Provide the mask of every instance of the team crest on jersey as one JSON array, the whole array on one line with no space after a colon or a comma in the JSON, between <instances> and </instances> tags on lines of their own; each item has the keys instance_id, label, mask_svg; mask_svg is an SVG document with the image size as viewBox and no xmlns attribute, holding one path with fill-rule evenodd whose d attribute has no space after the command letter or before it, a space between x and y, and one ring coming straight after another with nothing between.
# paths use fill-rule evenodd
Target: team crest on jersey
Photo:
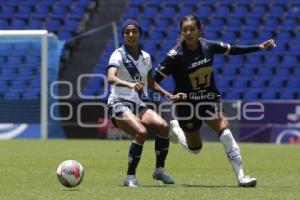
<instances>
[{"instance_id":1,"label":"team crest on jersey","mask_svg":"<svg viewBox=\"0 0 300 200\"><path fill-rule=\"evenodd\" d=\"M176 55L177 55L177 51L173 49L171 49L167 54L167 55L172 57Z\"/></svg>"}]
</instances>

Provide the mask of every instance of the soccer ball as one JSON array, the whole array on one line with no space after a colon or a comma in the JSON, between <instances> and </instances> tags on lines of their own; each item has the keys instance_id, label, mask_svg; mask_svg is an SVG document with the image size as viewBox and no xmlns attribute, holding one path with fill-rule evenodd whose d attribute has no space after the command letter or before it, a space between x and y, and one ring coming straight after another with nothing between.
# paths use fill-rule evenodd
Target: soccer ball
<instances>
[{"instance_id":1,"label":"soccer ball","mask_svg":"<svg viewBox=\"0 0 300 200\"><path fill-rule=\"evenodd\" d=\"M58 166L57 171L57 177L60 183L65 186L68 187L74 187L80 184L83 179L84 175L84 171L83 167L78 161L74 160L65 160Z\"/></svg>"}]
</instances>

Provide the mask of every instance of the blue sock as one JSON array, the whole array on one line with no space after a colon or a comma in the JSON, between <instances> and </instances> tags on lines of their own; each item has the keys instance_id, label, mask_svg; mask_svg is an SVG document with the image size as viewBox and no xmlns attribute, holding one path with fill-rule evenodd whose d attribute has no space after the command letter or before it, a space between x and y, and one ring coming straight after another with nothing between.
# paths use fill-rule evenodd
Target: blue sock
<instances>
[{"instance_id":1,"label":"blue sock","mask_svg":"<svg viewBox=\"0 0 300 200\"><path fill-rule=\"evenodd\" d=\"M156 161L156 168L160 167L164 167L166 158L168 153L169 145L169 138L163 139L165 138L161 138L157 136L155 138L155 145Z\"/></svg>"},{"instance_id":2,"label":"blue sock","mask_svg":"<svg viewBox=\"0 0 300 200\"><path fill-rule=\"evenodd\" d=\"M135 175L136 171L136 169L140 160L141 155L143 147L143 145L137 144L132 142L129 150L128 165L127 175Z\"/></svg>"}]
</instances>

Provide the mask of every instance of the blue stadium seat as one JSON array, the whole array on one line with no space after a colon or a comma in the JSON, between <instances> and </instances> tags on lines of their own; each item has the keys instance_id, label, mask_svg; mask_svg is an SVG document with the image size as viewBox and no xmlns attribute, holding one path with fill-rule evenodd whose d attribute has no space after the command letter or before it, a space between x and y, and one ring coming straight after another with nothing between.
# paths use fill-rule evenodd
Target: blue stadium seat
<instances>
[{"instance_id":1,"label":"blue stadium seat","mask_svg":"<svg viewBox=\"0 0 300 200\"><path fill-rule=\"evenodd\" d=\"M286 89L280 92L279 93L279 99L296 99L296 92L297 94L296 90L292 90L288 89L287 91Z\"/></svg>"},{"instance_id":2,"label":"blue stadium seat","mask_svg":"<svg viewBox=\"0 0 300 200\"><path fill-rule=\"evenodd\" d=\"M223 70L222 75L226 77L236 77L237 73L237 68L231 66L229 67L224 67Z\"/></svg>"},{"instance_id":3,"label":"blue stadium seat","mask_svg":"<svg viewBox=\"0 0 300 200\"><path fill-rule=\"evenodd\" d=\"M49 13L49 7L46 5L41 4L37 4L35 7L35 11L32 13L32 17L42 19L46 19L48 17Z\"/></svg>"},{"instance_id":4,"label":"blue stadium seat","mask_svg":"<svg viewBox=\"0 0 300 200\"><path fill-rule=\"evenodd\" d=\"M163 19L158 19L154 25L155 26L155 30L162 31L166 31L170 25L171 24L170 20L169 20L166 18L161 18Z\"/></svg>"},{"instance_id":5,"label":"blue stadium seat","mask_svg":"<svg viewBox=\"0 0 300 200\"><path fill-rule=\"evenodd\" d=\"M0 29L5 30L9 29L9 27L8 20L4 19L0 19Z\"/></svg>"},{"instance_id":6,"label":"blue stadium seat","mask_svg":"<svg viewBox=\"0 0 300 200\"><path fill-rule=\"evenodd\" d=\"M279 77L284 77L288 78L290 75L290 69L288 68L276 68L276 76Z\"/></svg>"},{"instance_id":7,"label":"blue stadium seat","mask_svg":"<svg viewBox=\"0 0 300 200\"><path fill-rule=\"evenodd\" d=\"M165 1L165 5L170 6L174 6L175 7L181 4L182 2L182 0L173 0L171 1Z\"/></svg>"},{"instance_id":8,"label":"blue stadium seat","mask_svg":"<svg viewBox=\"0 0 300 200\"><path fill-rule=\"evenodd\" d=\"M168 76L168 77L164 79L161 83L163 88L170 92L174 92L173 91L175 87L175 84L173 78L170 76Z\"/></svg>"},{"instance_id":9,"label":"blue stadium seat","mask_svg":"<svg viewBox=\"0 0 300 200\"><path fill-rule=\"evenodd\" d=\"M293 75L296 77L300 77L300 68L296 67L293 68L294 72L293 70Z\"/></svg>"},{"instance_id":10,"label":"blue stadium seat","mask_svg":"<svg viewBox=\"0 0 300 200\"><path fill-rule=\"evenodd\" d=\"M287 55L283 57L283 65L288 66L298 66L299 64L297 57L293 56L291 56Z\"/></svg>"},{"instance_id":11,"label":"blue stadium seat","mask_svg":"<svg viewBox=\"0 0 300 200\"><path fill-rule=\"evenodd\" d=\"M59 20L57 19L49 19L47 22L46 27L49 32L59 31L58 30L60 29L61 25Z\"/></svg>"},{"instance_id":12,"label":"blue stadium seat","mask_svg":"<svg viewBox=\"0 0 300 200\"><path fill-rule=\"evenodd\" d=\"M240 68L239 71L240 76L245 77L253 76L254 74L254 69L249 67L243 67L245 68Z\"/></svg>"},{"instance_id":13,"label":"blue stadium seat","mask_svg":"<svg viewBox=\"0 0 300 200\"><path fill-rule=\"evenodd\" d=\"M43 1L39 0L30 0L24 1L20 0L22 1L18 0L15 0L17 6L18 5L24 6L22 5L26 6L30 6L32 7L38 4L40 4L44 3ZM50 2L52 1L50 0L49 0ZM48 0L43 0L46 1Z\"/></svg>"},{"instance_id":14,"label":"blue stadium seat","mask_svg":"<svg viewBox=\"0 0 300 200\"><path fill-rule=\"evenodd\" d=\"M238 38L242 41L247 41L251 40L249 41L254 41L255 37L256 39L255 32L256 31L248 30L244 30L244 31L240 33L240 38Z\"/></svg>"},{"instance_id":15,"label":"blue stadium seat","mask_svg":"<svg viewBox=\"0 0 300 200\"><path fill-rule=\"evenodd\" d=\"M178 13L178 17L182 18L183 17L187 15L190 15L194 13L193 7L189 6L182 6L179 11Z\"/></svg>"},{"instance_id":16,"label":"blue stadium seat","mask_svg":"<svg viewBox=\"0 0 300 200\"><path fill-rule=\"evenodd\" d=\"M78 20L82 19L85 15L86 13L85 8L78 6L73 6L71 10L69 16L71 19Z\"/></svg>"},{"instance_id":17,"label":"blue stadium seat","mask_svg":"<svg viewBox=\"0 0 300 200\"><path fill-rule=\"evenodd\" d=\"M159 12L157 8L152 6L151 6L144 8L144 9L141 14L144 18L148 18L155 19L156 17L157 15L158 17Z\"/></svg>"},{"instance_id":18,"label":"blue stadium seat","mask_svg":"<svg viewBox=\"0 0 300 200\"><path fill-rule=\"evenodd\" d=\"M229 13L230 15L230 10L228 6L221 5L221 6L216 7L216 11L215 9L214 15L217 17L228 17Z\"/></svg>"},{"instance_id":19,"label":"blue stadium seat","mask_svg":"<svg viewBox=\"0 0 300 200\"><path fill-rule=\"evenodd\" d=\"M282 21L281 25L281 29L284 30L295 30L293 29L297 26L297 22L296 18L286 18Z\"/></svg>"},{"instance_id":20,"label":"blue stadium seat","mask_svg":"<svg viewBox=\"0 0 300 200\"><path fill-rule=\"evenodd\" d=\"M147 0L146 3L147 1L147 6L151 6L160 7L161 3L162 3L161 0Z\"/></svg>"},{"instance_id":21,"label":"blue stadium seat","mask_svg":"<svg viewBox=\"0 0 300 200\"><path fill-rule=\"evenodd\" d=\"M198 0L185 0L184 3L184 5L193 6L191 7L195 6L196 7L199 2Z\"/></svg>"},{"instance_id":22,"label":"blue stadium seat","mask_svg":"<svg viewBox=\"0 0 300 200\"><path fill-rule=\"evenodd\" d=\"M216 86L220 91L224 91L225 93L228 89L232 88L230 86L230 83L231 79L222 78L217 80L216 81Z\"/></svg>"},{"instance_id":23,"label":"blue stadium seat","mask_svg":"<svg viewBox=\"0 0 300 200\"><path fill-rule=\"evenodd\" d=\"M12 19L12 20L10 28L16 30L21 30L25 29L26 25L26 24L25 20L19 19Z\"/></svg>"},{"instance_id":24,"label":"blue stadium seat","mask_svg":"<svg viewBox=\"0 0 300 200\"><path fill-rule=\"evenodd\" d=\"M140 12L139 8L137 7L129 7L129 8L125 10L124 15L129 18L134 18L138 16L139 16Z\"/></svg>"},{"instance_id":25,"label":"blue stadium seat","mask_svg":"<svg viewBox=\"0 0 300 200\"><path fill-rule=\"evenodd\" d=\"M245 22L244 26L248 28L251 27L256 28L255 31L256 29L257 31L257 27L261 25L261 19L259 18L253 18L249 17L245 19Z\"/></svg>"},{"instance_id":26,"label":"blue stadium seat","mask_svg":"<svg viewBox=\"0 0 300 200\"><path fill-rule=\"evenodd\" d=\"M248 100L252 100L259 99L260 94L261 96L262 90L263 89L249 89L243 92L243 99Z\"/></svg>"},{"instance_id":27,"label":"blue stadium seat","mask_svg":"<svg viewBox=\"0 0 300 200\"><path fill-rule=\"evenodd\" d=\"M65 6L59 5L57 5L53 7L50 15L51 18L63 19L65 16L67 12L68 14L67 9Z\"/></svg>"},{"instance_id":28,"label":"blue stadium seat","mask_svg":"<svg viewBox=\"0 0 300 200\"><path fill-rule=\"evenodd\" d=\"M19 18L23 18L27 19L31 17L30 16L33 11L32 6L23 5L19 5L18 7L18 11L16 12L15 16Z\"/></svg>"},{"instance_id":29,"label":"blue stadium seat","mask_svg":"<svg viewBox=\"0 0 300 200\"><path fill-rule=\"evenodd\" d=\"M0 18L5 19L11 19L11 17L15 15L16 11L14 6L10 6L6 5L7 6L2 6L2 8L0 14Z\"/></svg>"},{"instance_id":30,"label":"blue stadium seat","mask_svg":"<svg viewBox=\"0 0 300 200\"><path fill-rule=\"evenodd\" d=\"M268 82L268 88L277 89L283 89L284 84L283 83L283 79L275 78L277 79L272 78L274 79L270 79Z\"/></svg>"},{"instance_id":31,"label":"blue stadium seat","mask_svg":"<svg viewBox=\"0 0 300 200\"><path fill-rule=\"evenodd\" d=\"M265 66L269 66L267 67L273 66L271 67L276 66L279 64L280 64L280 58L277 56L265 56L264 65Z\"/></svg>"},{"instance_id":32,"label":"blue stadium seat","mask_svg":"<svg viewBox=\"0 0 300 200\"><path fill-rule=\"evenodd\" d=\"M38 29L42 29L43 27L43 21L39 19L30 19L28 23L28 28L31 29L37 30Z\"/></svg>"},{"instance_id":33,"label":"blue stadium seat","mask_svg":"<svg viewBox=\"0 0 300 200\"><path fill-rule=\"evenodd\" d=\"M247 78L242 77L244 78L239 77L241 78L234 80L233 81L233 89L243 90L247 90L248 88L248 83L249 79Z\"/></svg>"},{"instance_id":34,"label":"blue stadium seat","mask_svg":"<svg viewBox=\"0 0 300 200\"><path fill-rule=\"evenodd\" d=\"M196 12L199 17L199 18L203 18L209 16L213 14L213 11L211 7L209 6L200 6L197 10Z\"/></svg>"},{"instance_id":35,"label":"blue stadium seat","mask_svg":"<svg viewBox=\"0 0 300 200\"><path fill-rule=\"evenodd\" d=\"M229 56L228 59L228 64L231 65L242 65L244 61L242 56Z\"/></svg>"},{"instance_id":36,"label":"blue stadium seat","mask_svg":"<svg viewBox=\"0 0 300 200\"><path fill-rule=\"evenodd\" d=\"M231 17L231 19L227 21L227 26L229 30L233 30L237 31L241 29L241 27L243 24L241 18L237 17Z\"/></svg>"},{"instance_id":37,"label":"blue stadium seat","mask_svg":"<svg viewBox=\"0 0 300 200\"><path fill-rule=\"evenodd\" d=\"M269 11L268 14L269 17L282 17L282 13L286 12L285 11L284 7L282 6L272 6Z\"/></svg>"},{"instance_id":38,"label":"blue stadium seat","mask_svg":"<svg viewBox=\"0 0 300 200\"><path fill-rule=\"evenodd\" d=\"M250 80L250 84L251 88L256 89L262 89L266 87L266 83L265 79L259 78L257 79Z\"/></svg>"},{"instance_id":39,"label":"blue stadium seat","mask_svg":"<svg viewBox=\"0 0 300 200\"><path fill-rule=\"evenodd\" d=\"M258 71L257 76L262 77L269 78L267 77L272 77L272 69L268 68L265 68L261 67L257 69L259 70Z\"/></svg>"},{"instance_id":40,"label":"blue stadium seat","mask_svg":"<svg viewBox=\"0 0 300 200\"><path fill-rule=\"evenodd\" d=\"M225 99L230 99L234 100L243 98L242 97L242 94L244 91L234 89L230 91L226 94Z\"/></svg>"},{"instance_id":41,"label":"blue stadium seat","mask_svg":"<svg viewBox=\"0 0 300 200\"><path fill-rule=\"evenodd\" d=\"M243 5L238 5L234 7L233 8L232 14L231 12L232 17L243 17L248 14L248 10L247 6Z\"/></svg>"},{"instance_id":42,"label":"blue stadium seat","mask_svg":"<svg viewBox=\"0 0 300 200\"><path fill-rule=\"evenodd\" d=\"M145 2L144 0L131 0L130 3L130 5L139 6L143 6Z\"/></svg>"},{"instance_id":43,"label":"blue stadium seat","mask_svg":"<svg viewBox=\"0 0 300 200\"><path fill-rule=\"evenodd\" d=\"M221 39L225 42L229 43L233 43L235 40L237 36L236 31L232 30L229 30L227 31L222 34L221 35Z\"/></svg>"},{"instance_id":44,"label":"blue stadium seat","mask_svg":"<svg viewBox=\"0 0 300 200\"><path fill-rule=\"evenodd\" d=\"M252 7L251 12L249 12L249 18L258 17L260 18L264 16L267 10L266 11L266 6L262 5L256 5Z\"/></svg>"},{"instance_id":45,"label":"blue stadium seat","mask_svg":"<svg viewBox=\"0 0 300 200\"><path fill-rule=\"evenodd\" d=\"M79 22L75 20L68 20L67 22L66 20L63 26L63 30L66 31L71 31L73 33L77 33L78 31Z\"/></svg>"},{"instance_id":46,"label":"blue stadium seat","mask_svg":"<svg viewBox=\"0 0 300 200\"><path fill-rule=\"evenodd\" d=\"M173 7L168 6L164 7L160 13L160 18L165 18L169 19L175 16L176 15L176 11L174 7Z\"/></svg>"},{"instance_id":47,"label":"blue stadium seat","mask_svg":"<svg viewBox=\"0 0 300 200\"><path fill-rule=\"evenodd\" d=\"M266 91L262 92L261 97L261 99L265 99L268 100L273 99L277 99L278 93L277 95L277 90L275 89L267 89Z\"/></svg>"},{"instance_id":48,"label":"blue stadium seat","mask_svg":"<svg viewBox=\"0 0 300 200\"><path fill-rule=\"evenodd\" d=\"M91 4L93 0L77 0L77 5L78 5L82 6L86 8Z\"/></svg>"},{"instance_id":49,"label":"blue stadium seat","mask_svg":"<svg viewBox=\"0 0 300 200\"><path fill-rule=\"evenodd\" d=\"M69 31L59 31L58 34L59 39L64 40L68 40L72 38L72 33Z\"/></svg>"},{"instance_id":50,"label":"blue stadium seat","mask_svg":"<svg viewBox=\"0 0 300 200\"><path fill-rule=\"evenodd\" d=\"M299 89L300 83L300 79L299 78L297 79L291 79L287 81L287 88L290 89Z\"/></svg>"},{"instance_id":51,"label":"blue stadium seat","mask_svg":"<svg viewBox=\"0 0 300 200\"><path fill-rule=\"evenodd\" d=\"M279 31L281 32L277 34L275 39L279 41L288 41L292 39L293 39L293 31L289 30L284 31L283 29L282 31Z\"/></svg>"}]
</instances>

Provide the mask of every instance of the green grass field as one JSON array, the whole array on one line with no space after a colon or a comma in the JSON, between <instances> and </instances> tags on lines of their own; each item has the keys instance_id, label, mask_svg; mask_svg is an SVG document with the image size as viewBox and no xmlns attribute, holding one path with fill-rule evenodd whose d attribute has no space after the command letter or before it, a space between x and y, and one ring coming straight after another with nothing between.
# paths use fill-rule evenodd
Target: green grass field
<instances>
[{"instance_id":1,"label":"green grass field","mask_svg":"<svg viewBox=\"0 0 300 200\"><path fill-rule=\"evenodd\" d=\"M104 200L114 199L127 200L138 199L146 200L150 199L157 200L164 199L168 200L219 199L300 199L300 146L293 145L241 144L245 171L258 179L258 184L256 188L242 188L236 187L236 182L231 167L225 157L222 145L218 143L212 143L206 142L200 155L193 155L186 152L178 145L170 145L170 152L166 163L169 174L176 180L176 185L165 186L158 181L152 179L152 172L155 164L154 145L153 141L146 142L137 175L142 187L138 188L127 188L122 186L123 180L127 166L127 154L130 141L77 140L54 140L44 141L22 140L13 140L9 141L0 141L0 199L14 200L18 199L27 200L57 200L61 199L68 200L74 199L91 200L95 199ZM56 178L56 169L59 163L67 159L74 159L79 161L83 164L85 171L85 176L81 185L71 189L63 187Z\"/></svg>"}]
</instances>

